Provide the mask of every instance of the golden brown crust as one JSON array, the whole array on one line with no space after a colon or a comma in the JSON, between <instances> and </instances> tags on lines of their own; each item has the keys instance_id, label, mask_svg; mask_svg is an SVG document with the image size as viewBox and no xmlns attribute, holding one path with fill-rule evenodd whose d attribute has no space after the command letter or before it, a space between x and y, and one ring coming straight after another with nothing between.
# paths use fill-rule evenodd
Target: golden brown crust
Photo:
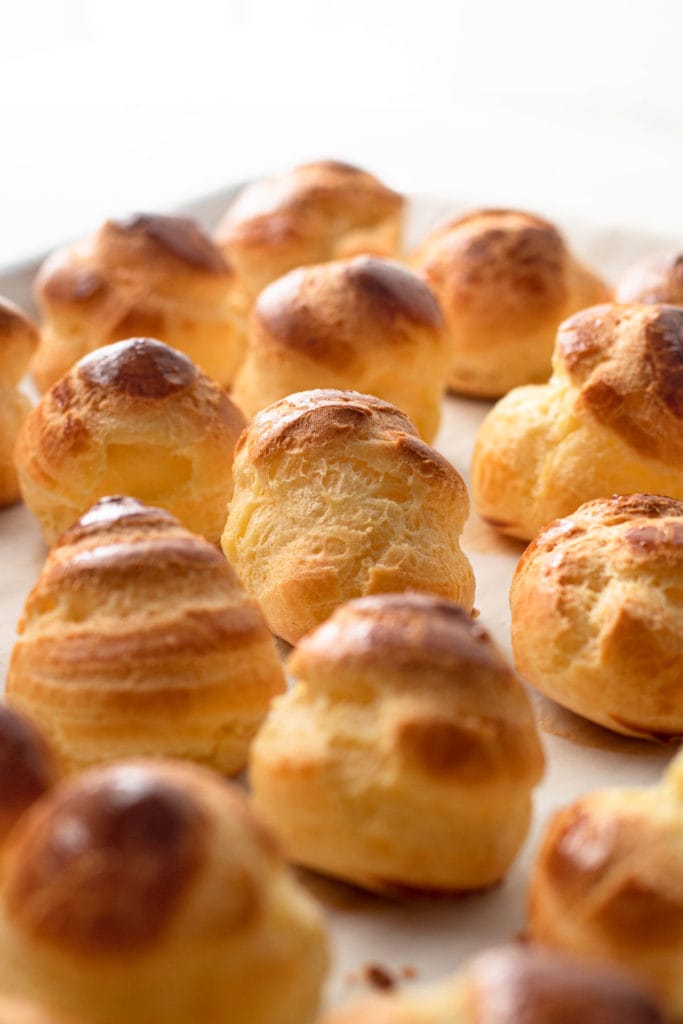
<instances>
[{"instance_id":1,"label":"golden brown crust","mask_svg":"<svg viewBox=\"0 0 683 1024\"><path fill-rule=\"evenodd\" d=\"M572 385L578 389L578 403L598 421L623 438L639 453L668 462L683 463L683 432L680 427L683 416L683 308L658 305L654 306L603 306L581 312L564 323L558 334L558 368L563 369Z\"/></svg>"},{"instance_id":2,"label":"golden brown crust","mask_svg":"<svg viewBox=\"0 0 683 1024\"><path fill-rule=\"evenodd\" d=\"M519 682L484 630L460 607L431 596L413 593L360 599L340 606L326 622L301 640L287 664L296 686L276 702L251 751L250 778L256 807L277 832L294 861L377 891L460 891L487 886L500 879L514 857L528 826L531 791L543 772L543 759L530 704ZM505 804L505 826L497 817Z\"/></svg>"},{"instance_id":3,"label":"golden brown crust","mask_svg":"<svg viewBox=\"0 0 683 1024\"><path fill-rule=\"evenodd\" d=\"M267 284L296 267L367 253L392 257L400 254L401 224L404 199L365 171L332 161L318 161L248 186L229 208L214 235L235 270L238 296L244 309L248 309L258 294Z\"/></svg>"},{"instance_id":4,"label":"golden brown crust","mask_svg":"<svg viewBox=\"0 0 683 1024\"><path fill-rule=\"evenodd\" d=\"M21 859L14 862L3 896L8 914L33 940L57 945L69 951L94 956L136 952L152 945L167 927L189 885L205 865L207 816L183 791L137 767L117 767L61 788L50 803L41 807L15 840L21 848Z\"/></svg>"},{"instance_id":5,"label":"golden brown crust","mask_svg":"<svg viewBox=\"0 0 683 1024\"><path fill-rule=\"evenodd\" d=\"M135 397L150 399L162 399L187 389L197 380L198 370L186 356L153 339L145 338L132 338L106 347L104 351L97 350L79 362L77 371L89 384Z\"/></svg>"},{"instance_id":6,"label":"golden brown crust","mask_svg":"<svg viewBox=\"0 0 683 1024\"><path fill-rule=\"evenodd\" d=\"M4 841L11 828L32 803L49 790L58 779L58 771L55 757L44 738L31 721L4 705L0 705L0 841Z\"/></svg>"},{"instance_id":7,"label":"golden brown crust","mask_svg":"<svg viewBox=\"0 0 683 1024\"><path fill-rule=\"evenodd\" d=\"M58 540L25 604L7 680L8 699L44 725L65 765L71 768L146 752L183 756L214 765L223 772L238 772L245 763L248 744L266 713L272 697L284 688L284 680L271 637L256 603L247 597L236 575L218 549L186 531L164 511L145 507L131 498L108 498L96 505Z\"/></svg>"},{"instance_id":8,"label":"golden brown crust","mask_svg":"<svg viewBox=\"0 0 683 1024\"><path fill-rule=\"evenodd\" d=\"M458 539L469 509L465 483L449 462L419 439L411 421L395 407L372 396L324 389L291 395L258 413L244 432L236 449L235 474L236 488L222 540L224 550L262 606L271 630L291 643L329 616L336 606L353 597L414 589L439 594L471 608L474 586L472 571L460 548Z\"/></svg>"},{"instance_id":9,"label":"golden brown crust","mask_svg":"<svg viewBox=\"0 0 683 1024\"><path fill-rule=\"evenodd\" d=\"M397 263L372 257L363 256L300 268L271 283L260 295L251 314L247 353L236 380L232 395L248 416L286 396L313 387L350 388L375 395L398 406L410 416L428 441L436 431L450 354L442 314L430 290L419 277Z\"/></svg>"},{"instance_id":10,"label":"golden brown crust","mask_svg":"<svg viewBox=\"0 0 683 1024\"><path fill-rule=\"evenodd\" d=\"M646 258L628 270L618 282L615 292L615 301L619 303L668 304L683 306L683 253L675 252Z\"/></svg>"},{"instance_id":11,"label":"golden brown crust","mask_svg":"<svg viewBox=\"0 0 683 1024\"><path fill-rule=\"evenodd\" d=\"M30 410L30 402L17 386L27 370L29 361L38 344L38 333L34 325L17 306L7 300L0 298L0 508L12 505L21 498L14 456L14 448L21 425Z\"/></svg>"},{"instance_id":12,"label":"golden brown crust","mask_svg":"<svg viewBox=\"0 0 683 1024\"><path fill-rule=\"evenodd\" d=\"M629 973L610 966L601 966L545 949L508 947L486 953L476 959L465 972L466 983L472 990L473 1024L561 1024L573 1020L580 1020L587 1024L628 1024L656 1024L663 1019L652 994Z\"/></svg>"},{"instance_id":13,"label":"golden brown crust","mask_svg":"<svg viewBox=\"0 0 683 1024\"><path fill-rule=\"evenodd\" d=\"M582 503L611 494L656 493L683 500L683 399L683 309L671 306L601 305L574 315L559 328L553 375L546 386L515 389L495 406L480 426L472 461L472 492L478 511L486 520L511 535L528 540L556 518L568 515Z\"/></svg>"},{"instance_id":14,"label":"golden brown crust","mask_svg":"<svg viewBox=\"0 0 683 1024\"><path fill-rule=\"evenodd\" d=\"M435 293L443 309L450 334L453 352L451 385L455 390L486 397L500 396L514 386L548 379L556 328L561 321L576 310L608 299L608 288L572 256L560 232L550 223L534 215L513 210L487 209L470 212L433 230L413 257L413 262Z\"/></svg>"},{"instance_id":15,"label":"golden brown crust","mask_svg":"<svg viewBox=\"0 0 683 1024\"><path fill-rule=\"evenodd\" d=\"M0 892L0 979L27 996L39 993L49 1004L92 1024L115 1024L124 1019L132 1024L185 1024L189 1021L230 1021L236 1024L284 1024L314 1021L327 960L323 923L315 906L291 876L273 839L251 814L243 794L214 773L190 764L148 759L120 763L80 775L39 802L13 832L5 860Z\"/></svg>"},{"instance_id":16,"label":"golden brown crust","mask_svg":"<svg viewBox=\"0 0 683 1024\"><path fill-rule=\"evenodd\" d=\"M18 306L6 299L0 297L0 387L15 387L24 375L28 367L29 361L39 342L38 332L34 324Z\"/></svg>"},{"instance_id":17,"label":"golden brown crust","mask_svg":"<svg viewBox=\"0 0 683 1024\"><path fill-rule=\"evenodd\" d=\"M41 391L55 383L76 361L94 349L134 335L153 336L186 353L195 363L223 384L230 383L243 353L243 327L234 309L231 296L233 273L219 249L195 222L185 218L138 214L125 221L107 221L93 237L59 251L49 258L38 273L35 289L43 320L41 345L33 364L34 377Z\"/></svg>"},{"instance_id":18,"label":"golden brown crust","mask_svg":"<svg viewBox=\"0 0 683 1024\"><path fill-rule=\"evenodd\" d=\"M17 444L17 465L25 502L40 520L44 538L50 544L99 497L119 493L130 494L150 504L164 506L193 530L216 542L224 522L226 505L232 492L232 452L246 420L221 387L195 368L186 357L153 339L129 339L92 352L46 394L25 422Z\"/></svg>"},{"instance_id":19,"label":"golden brown crust","mask_svg":"<svg viewBox=\"0 0 683 1024\"><path fill-rule=\"evenodd\" d=\"M544 834L533 873L530 894L530 926L533 939L592 958L617 962L636 971L664 998L666 1008L676 1019L683 1009L683 979L680 973L680 959L683 942L683 860L680 853L683 836L683 816L680 801L665 785L648 790L606 790L590 794L554 815Z\"/></svg>"},{"instance_id":20,"label":"golden brown crust","mask_svg":"<svg viewBox=\"0 0 683 1024\"><path fill-rule=\"evenodd\" d=\"M406 415L394 406L374 396L335 389L314 389L290 395L259 412L239 438L236 452L244 452L251 463L258 464L294 444L304 447L348 435L361 428L393 431L415 435L415 427Z\"/></svg>"},{"instance_id":21,"label":"golden brown crust","mask_svg":"<svg viewBox=\"0 0 683 1024\"><path fill-rule=\"evenodd\" d=\"M513 648L518 669L527 680L553 699L595 722L619 732L657 740L683 735L679 654L683 647L683 620L678 603L670 599L683 585L683 504L665 497L635 494L595 500L580 507L575 514L550 525L529 546L518 564L510 594Z\"/></svg>"}]
</instances>

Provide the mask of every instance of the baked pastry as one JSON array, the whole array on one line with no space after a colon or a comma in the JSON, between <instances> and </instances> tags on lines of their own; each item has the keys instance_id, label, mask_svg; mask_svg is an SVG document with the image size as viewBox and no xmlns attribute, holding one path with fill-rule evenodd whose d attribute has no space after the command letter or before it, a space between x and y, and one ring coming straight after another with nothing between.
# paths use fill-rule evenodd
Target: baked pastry
<instances>
[{"instance_id":1,"label":"baked pastry","mask_svg":"<svg viewBox=\"0 0 683 1024\"><path fill-rule=\"evenodd\" d=\"M584 1024L663 1024L664 1019L650 992L632 975L617 968L597 965L549 950L510 946L492 950L477 957L456 975L418 990L376 996L326 1016L321 1024L444 1024L563 1024L580 1021Z\"/></svg>"},{"instance_id":2,"label":"baked pastry","mask_svg":"<svg viewBox=\"0 0 683 1024\"><path fill-rule=\"evenodd\" d=\"M515 389L496 405L483 422L474 447L471 476L473 501L482 518L503 532L528 541L554 519L570 514L586 501L605 496L638 492L666 495L683 501L683 309L670 306L627 306L605 305L581 312L563 324L558 334L553 375L547 385Z\"/></svg>"},{"instance_id":3,"label":"baked pastry","mask_svg":"<svg viewBox=\"0 0 683 1024\"><path fill-rule=\"evenodd\" d=\"M367 172L347 164L323 159L247 186L229 208L217 228L215 238L236 274L235 301L245 313L264 287L290 270L300 266L367 253L390 257L400 255L404 199Z\"/></svg>"},{"instance_id":4,"label":"baked pastry","mask_svg":"<svg viewBox=\"0 0 683 1024\"><path fill-rule=\"evenodd\" d=\"M232 490L231 468L235 444L246 420L220 387L198 370L184 355L153 339L130 339L96 350L77 364L33 409L20 433L15 455L24 501L39 520L44 540L51 545L97 498L112 494L126 494L168 510L188 528L217 543Z\"/></svg>"},{"instance_id":5,"label":"baked pastry","mask_svg":"<svg viewBox=\"0 0 683 1024\"><path fill-rule=\"evenodd\" d=\"M260 295L251 314L247 352L231 396L248 417L291 393L317 387L348 388L375 395L398 406L413 420L424 440L431 441L438 427L450 352L446 339L443 317L436 300L421 279L398 263L373 257L362 256L296 269L269 285Z\"/></svg>"},{"instance_id":6,"label":"baked pastry","mask_svg":"<svg viewBox=\"0 0 683 1024\"><path fill-rule=\"evenodd\" d=\"M681 792L668 780L662 785L638 789L607 789L586 795L552 817L543 837L532 874L530 890L529 929L532 940L579 954L595 962L614 961L635 971L659 993L670 1018L683 1017L683 801Z\"/></svg>"},{"instance_id":7,"label":"baked pastry","mask_svg":"<svg viewBox=\"0 0 683 1024\"><path fill-rule=\"evenodd\" d=\"M14 446L22 423L30 409L30 401L17 387L27 369L30 359L38 344L39 337L36 328L17 306L7 300L0 298L0 508L8 506L18 501L21 496L14 461Z\"/></svg>"},{"instance_id":8,"label":"baked pastry","mask_svg":"<svg viewBox=\"0 0 683 1024\"><path fill-rule=\"evenodd\" d=\"M328 955L321 917L310 898L289 874L275 843L249 811L242 793L208 770L183 763L139 760L92 770L57 788L27 814L10 837L0 889L0 976L2 984L26 996L40 995L49 1005L93 1024L221 1024L307 1024L314 1018Z\"/></svg>"},{"instance_id":9,"label":"baked pastry","mask_svg":"<svg viewBox=\"0 0 683 1024\"><path fill-rule=\"evenodd\" d=\"M458 543L470 505L462 478L447 460L420 440L411 421L395 407L372 396L329 389L308 391L289 396L257 414L242 435L236 449L234 469L235 490L222 539L223 550L261 606L273 633L292 643L327 618L338 605L351 598L374 593L418 589L450 598L471 609L474 595L474 575Z\"/></svg>"},{"instance_id":10,"label":"baked pastry","mask_svg":"<svg viewBox=\"0 0 683 1024\"><path fill-rule=\"evenodd\" d=\"M528 547L516 569L510 593L512 640L516 667L522 676L540 691L571 710L616 732L654 740L683 736L683 606L671 596L683 592L683 503L668 498L638 494L594 500L580 507L577 512L546 527Z\"/></svg>"},{"instance_id":11,"label":"baked pastry","mask_svg":"<svg viewBox=\"0 0 683 1024\"><path fill-rule=\"evenodd\" d=\"M140 214L126 220L107 221L93 237L60 250L48 259L39 272L34 289L41 313L41 344L32 366L36 386L43 392L59 380L80 359L97 347L134 336L152 336L183 352L206 373L223 385L229 385L243 356L244 344L243 324L232 305L233 272L215 243L193 220L180 217Z\"/></svg>"},{"instance_id":12,"label":"baked pastry","mask_svg":"<svg viewBox=\"0 0 683 1024\"><path fill-rule=\"evenodd\" d=\"M611 293L604 282L574 257L556 226L533 215L515 210L484 209L468 213L439 226L425 239L411 261L435 293L444 312L452 346L451 389L479 397L499 397L518 385L545 382L551 373L551 359L557 328L561 321L582 308L606 301Z\"/></svg>"},{"instance_id":13,"label":"baked pastry","mask_svg":"<svg viewBox=\"0 0 683 1024\"><path fill-rule=\"evenodd\" d=\"M227 774L244 768L248 746L267 711L272 697L284 689L284 679L273 641L256 603L248 597L231 566L216 548L184 529L171 515L128 498L107 498L97 503L63 535L51 552L25 605L11 659L6 688L8 701L41 725L68 771L132 755L176 756L203 762Z\"/></svg>"},{"instance_id":14,"label":"baked pastry","mask_svg":"<svg viewBox=\"0 0 683 1024\"><path fill-rule=\"evenodd\" d=\"M615 301L619 303L668 304L683 306L683 252L673 252L646 258L627 270L617 284L615 291Z\"/></svg>"},{"instance_id":15,"label":"baked pastry","mask_svg":"<svg viewBox=\"0 0 683 1024\"><path fill-rule=\"evenodd\" d=\"M7 836L17 821L33 802L45 793L58 781L59 773L56 758L42 734L31 721L5 705L0 703L0 845L4 843ZM5 1022L0 1011L0 1021Z\"/></svg>"},{"instance_id":16,"label":"baked pastry","mask_svg":"<svg viewBox=\"0 0 683 1024\"><path fill-rule=\"evenodd\" d=\"M325 624L302 639L287 663L295 688L277 700L251 749L249 768L254 807L280 838L289 857L297 863L372 890L391 893L405 890L462 891L491 886L505 874L527 834L531 813L531 792L543 774L543 756L529 699L513 671L484 630L460 606L429 595L412 593L364 598L341 606Z\"/></svg>"}]
</instances>

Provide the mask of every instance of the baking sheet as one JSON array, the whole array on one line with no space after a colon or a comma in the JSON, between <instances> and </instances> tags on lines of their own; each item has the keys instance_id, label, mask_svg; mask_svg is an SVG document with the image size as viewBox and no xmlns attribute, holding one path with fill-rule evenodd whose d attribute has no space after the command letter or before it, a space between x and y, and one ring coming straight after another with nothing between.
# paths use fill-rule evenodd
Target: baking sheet
<instances>
[{"instance_id":1,"label":"baking sheet","mask_svg":"<svg viewBox=\"0 0 683 1024\"><path fill-rule=\"evenodd\" d=\"M516 937L524 925L525 888L538 836L551 811L582 793L606 785L639 785L656 781L675 750L616 737L565 712L543 698L536 699L547 761L546 777L537 791L533 826L525 847L503 883L489 891L464 897L390 902L304 872L300 875L322 903L331 925L334 963L328 986L328 999L335 1004L350 995L361 993L367 984L367 965L380 965L404 985L406 973L420 982L451 971L474 953L490 945ZM31 514L21 505L0 512L0 562L3 578L0 594L0 679L4 680L17 622L24 599L40 570L46 552ZM477 605L483 623L509 654L509 615L507 597L513 570L524 546L499 536L472 512L463 537L463 547L472 561L477 579ZM677 245L676 240L595 225L570 223L562 225L575 251L611 279L639 257ZM491 405L485 402L449 397L444 401L442 426L435 443L468 481L470 456L477 428ZM407 239L411 246L445 215L464 209L466 203L417 198L411 201ZM0 271L0 293L31 309L30 287L39 259ZM211 227L236 191L234 187L182 207Z\"/></svg>"}]
</instances>

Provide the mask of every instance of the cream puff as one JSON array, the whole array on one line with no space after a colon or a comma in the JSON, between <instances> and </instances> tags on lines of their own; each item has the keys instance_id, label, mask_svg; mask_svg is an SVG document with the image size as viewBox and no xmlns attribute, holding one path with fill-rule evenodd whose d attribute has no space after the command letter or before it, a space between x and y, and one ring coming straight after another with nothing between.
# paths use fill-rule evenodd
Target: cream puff
<instances>
[{"instance_id":1,"label":"cream puff","mask_svg":"<svg viewBox=\"0 0 683 1024\"><path fill-rule=\"evenodd\" d=\"M196 368L187 357L152 338L135 338L97 349L78 363L42 399L27 418L17 442L16 459L22 493L28 507L38 519L46 543L50 544L99 498L112 494L125 494L164 508L180 519L187 528L217 543L224 522L226 505L232 493L232 459L236 441L246 420L221 387Z\"/></svg>"},{"instance_id":2,"label":"cream puff","mask_svg":"<svg viewBox=\"0 0 683 1024\"><path fill-rule=\"evenodd\" d=\"M413 273L394 261L363 256L295 269L264 289L251 313L246 355L231 396L248 417L291 393L318 387L350 389L378 396L402 409L415 423L421 436L429 442L437 431L450 354L442 313L428 287Z\"/></svg>"},{"instance_id":3,"label":"cream puff","mask_svg":"<svg viewBox=\"0 0 683 1024\"><path fill-rule=\"evenodd\" d=\"M242 321L232 305L234 274L218 247L196 222L184 217L138 214L124 220L107 221L94 236L58 251L43 265L36 280L35 293L41 316L41 344L33 362L33 376L40 391L45 391L67 373L76 362L96 348L134 336L152 336L185 353L202 370L223 385L229 385L242 358L245 344Z\"/></svg>"},{"instance_id":4,"label":"cream puff","mask_svg":"<svg viewBox=\"0 0 683 1024\"><path fill-rule=\"evenodd\" d=\"M234 468L235 489L222 539L223 549L248 589L258 599L273 633L292 643L327 618L338 605L351 598L376 593L416 589L444 596L472 608L475 577L458 541L470 506L462 478L446 459L419 439L415 426L399 409L374 397L329 389L297 393L256 414L237 444Z\"/></svg>"},{"instance_id":5,"label":"cream puff","mask_svg":"<svg viewBox=\"0 0 683 1024\"><path fill-rule=\"evenodd\" d=\"M300 642L286 665L295 687L276 701L251 750L249 768L254 808L273 829L293 862L379 892L430 891L460 892L489 886L502 879L524 841L532 813L532 790L543 775L543 755L529 698L513 671L483 628L459 605L425 594L380 595L349 602Z\"/></svg>"},{"instance_id":6,"label":"cream puff","mask_svg":"<svg viewBox=\"0 0 683 1024\"><path fill-rule=\"evenodd\" d=\"M175 762L138 760L92 770L63 785L35 805L12 833L0 882L0 984L27 997L39 997L56 1010L93 1024L249 1024L310 1024L315 1017L327 956L323 924L317 908L288 872L276 844L249 811L242 793L208 770Z\"/></svg>"},{"instance_id":7,"label":"cream puff","mask_svg":"<svg viewBox=\"0 0 683 1024\"><path fill-rule=\"evenodd\" d=\"M247 186L227 210L215 233L215 238L236 275L236 303L245 313L266 285L297 267L366 253L391 257L400 256L404 199L369 173L351 165L329 159L306 164Z\"/></svg>"},{"instance_id":8,"label":"cream puff","mask_svg":"<svg viewBox=\"0 0 683 1024\"><path fill-rule=\"evenodd\" d=\"M561 321L582 308L606 301L611 296L605 282L575 258L560 232L550 223L526 212L502 209L482 209L465 214L434 229L411 259L413 265L433 290L444 311L452 349L452 362L449 381L452 390L479 397L499 397L518 385L546 382L551 372L551 359L557 328Z\"/></svg>"},{"instance_id":9,"label":"cream puff","mask_svg":"<svg viewBox=\"0 0 683 1024\"><path fill-rule=\"evenodd\" d=\"M581 312L563 323L557 337L553 375L546 385L515 389L495 406L483 422L475 443L471 471L473 501L481 516L500 531L528 541L553 520L570 514L586 501L615 494L652 493L683 500L683 308L663 305L602 305Z\"/></svg>"},{"instance_id":10,"label":"cream puff","mask_svg":"<svg viewBox=\"0 0 683 1024\"><path fill-rule=\"evenodd\" d=\"M679 251L648 257L628 269L618 281L615 291L615 301L619 303L668 304L683 306L683 253Z\"/></svg>"},{"instance_id":11,"label":"cream puff","mask_svg":"<svg viewBox=\"0 0 683 1024\"><path fill-rule=\"evenodd\" d=\"M284 689L284 679L273 641L256 602L246 594L236 575L219 550L188 531L168 513L127 498L106 498L96 504L64 534L51 552L25 604L11 658L6 687L8 701L41 726L68 772L131 755L177 756L205 763L226 774L243 769L249 744L267 712L272 697Z\"/></svg>"},{"instance_id":12,"label":"cream puff","mask_svg":"<svg viewBox=\"0 0 683 1024\"><path fill-rule=\"evenodd\" d=\"M617 732L650 739L665 739L683 736L683 606L674 595L683 593L683 503L668 498L639 494L594 500L580 507L573 515L554 522L536 537L517 566L510 593L512 640L516 667L523 677L540 691L576 713Z\"/></svg>"}]
</instances>

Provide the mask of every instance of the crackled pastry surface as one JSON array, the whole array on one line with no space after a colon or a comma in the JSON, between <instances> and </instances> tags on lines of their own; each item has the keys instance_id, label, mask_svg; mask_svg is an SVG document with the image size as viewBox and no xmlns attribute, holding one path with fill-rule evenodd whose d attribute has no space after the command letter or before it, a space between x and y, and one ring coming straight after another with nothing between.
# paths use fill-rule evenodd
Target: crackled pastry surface
<instances>
[{"instance_id":1,"label":"crackled pastry surface","mask_svg":"<svg viewBox=\"0 0 683 1024\"><path fill-rule=\"evenodd\" d=\"M272 631L292 643L331 614L344 600L373 593L416 589L443 595L471 608L475 581L470 564L459 547L459 537L470 507L463 479L446 459L419 439L411 421L395 407L369 395L325 389L293 394L259 413L243 433L237 446L234 468L235 489L222 539L223 549L251 593L257 597Z\"/></svg>"},{"instance_id":2,"label":"crackled pastry surface","mask_svg":"<svg viewBox=\"0 0 683 1024\"><path fill-rule=\"evenodd\" d=\"M604 305L581 312L563 323L558 333L553 375L547 385L515 389L495 406L483 422L476 441L472 463L472 491L474 502L482 517L504 532L528 541L553 520L574 512L583 502L613 494L652 493L683 499L683 308L664 305Z\"/></svg>"},{"instance_id":3,"label":"crackled pastry surface","mask_svg":"<svg viewBox=\"0 0 683 1024\"><path fill-rule=\"evenodd\" d=\"M596 500L580 507L573 515L557 521L541 532L527 549L517 567L510 594L513 647L517 669L534 686L563 705L593 721L623 734L662 739L683 735L683 503L664 497L637 494Z\"/></svg>"},{"instance_id":4,"label":"crackled pastry surface","mask_svg":"<svg viewBox=\"0 0 683 1024\"><path fill-rule=\"evenodd\" d=\"M279 836L294 861L374 890L398 893L407 890L467 890L489 885L502 878L524 839L531 815L531 791L542 775L543 757L528 696L484 629L462 607L427 594L378 595L346 603L325 623L302 639L287 664L296 687L276 702L250 753L250 776L254 805Z\"/></svg>"}]
</instances>

